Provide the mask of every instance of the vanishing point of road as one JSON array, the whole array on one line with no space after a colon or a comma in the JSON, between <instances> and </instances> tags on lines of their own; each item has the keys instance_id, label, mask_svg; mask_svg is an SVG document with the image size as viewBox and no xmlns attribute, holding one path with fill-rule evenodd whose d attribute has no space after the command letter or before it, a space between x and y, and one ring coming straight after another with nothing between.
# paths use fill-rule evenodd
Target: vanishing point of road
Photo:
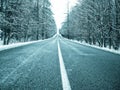
<instances>
[{"instance_id":1,"label":"vanishing point of road","mask_svg":"<svg viewBox=\"0 0 120 90\"><path fill-rule=\"evenodd\" d=\"M0 90L120 90L120 55L115 54L108 52L85 46L68 40L60 36L56 36L54 37L46 40L31 44L14 48L6 50L0 51Z\"/></svg>"}]
</instances>

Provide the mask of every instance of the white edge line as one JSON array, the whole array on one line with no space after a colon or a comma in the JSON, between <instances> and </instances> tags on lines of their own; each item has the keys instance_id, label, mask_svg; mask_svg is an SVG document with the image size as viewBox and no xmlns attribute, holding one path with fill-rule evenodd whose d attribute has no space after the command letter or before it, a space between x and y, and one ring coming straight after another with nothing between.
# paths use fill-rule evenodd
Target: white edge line
<instances>
[{"instance_id":1,"label":"white edge line","mask_svg":"<svg viewBox=\"0 0 120 90\"><path fill-rule=\"evenodd\" d=\"M65 67L62 55L59 42L58 40L58 53L60 66L61 76L62 82L63 90L71 90L70 82L69 81Z\"/></svg>"},{"instance_id":2,"label":"white edge line","mask_svg":"<svg viewBox=\"0 0 120 90\"><path fill-rule=\"evenodd\" d=\"M54 35L53 37L47 39L41 40L32 41L24 42L17 43L6 45L0 45L0 51L2 51L15 48L27 45L40 42L47 40L49 40L54 38L58 35Z\"/></svg>"},{"instance_id":3,"label":"white edge line","mask_svg":"<svg viewBox=\"0 0 120 90\"><path fill-rule=\"evenodd\" d=\"M87 44L80 43L82 42L71 40L67 40L69 39L64 38L65 40L75 43L85 46L93 48L104 51L115 54L120 55L120 52L119 52L115 50L110 49L102 47L101 47L94 45L93 46L86 43Z\"/></svg>"}]
</instances>

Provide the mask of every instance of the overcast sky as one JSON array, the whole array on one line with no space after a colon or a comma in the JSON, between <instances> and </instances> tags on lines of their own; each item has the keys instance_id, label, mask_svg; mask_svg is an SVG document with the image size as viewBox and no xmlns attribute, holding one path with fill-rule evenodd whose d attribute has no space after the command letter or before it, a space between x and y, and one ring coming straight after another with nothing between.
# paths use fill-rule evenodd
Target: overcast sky
<instances>
[{"instance_id":1,"label":"overcast sky","mask_svg":"<svg viewBox=\"0 0 120 90\"><path fill-rule=\"evenodd\" d=\"M61 27L61 24L64 20L66 16L67 10L67 4L68 0L50 0L52 4L52 8L54 15L55 19L58 29ZM73 7L77 1L78 0L69 0L70 6L71 7Z\"/></svg>"}]
</instances>

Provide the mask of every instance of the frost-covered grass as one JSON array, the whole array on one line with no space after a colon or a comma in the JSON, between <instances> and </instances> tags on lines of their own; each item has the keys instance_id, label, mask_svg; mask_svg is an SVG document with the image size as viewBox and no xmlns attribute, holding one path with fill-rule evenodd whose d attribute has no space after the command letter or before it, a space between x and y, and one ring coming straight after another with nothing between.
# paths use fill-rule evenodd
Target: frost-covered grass
<instances>
[{"instance_id":1,"label":"frost-covered grass","mask_svg":"<svg viewBox=\"0 0 120 90\"><path fill-rule=\"evenodd\" d=\"M4 42L0 41L0 51L2 51L8 49L14 48L26 45L38 42L42 41L40 40L38 41L31 41L27 42L15 43L7 45L3 45L1 44Z\"/></svg>"},{"instance_id":2,"label":"frost-covered grass","mask_svg":"<svg viewBox=\"0 0 120 90\"><path fill-rule=\"evenodd\" d=\"M70 40L73 42L83 45L87 46L98 49L106 51L113 53L118 54L120 55L120 47L118 50L112 49L114 48L109 49L109 47L104 48L106 47L100 47L96 45L91 45L87 43L75 40Z\"/></svg>"}]
</instances>

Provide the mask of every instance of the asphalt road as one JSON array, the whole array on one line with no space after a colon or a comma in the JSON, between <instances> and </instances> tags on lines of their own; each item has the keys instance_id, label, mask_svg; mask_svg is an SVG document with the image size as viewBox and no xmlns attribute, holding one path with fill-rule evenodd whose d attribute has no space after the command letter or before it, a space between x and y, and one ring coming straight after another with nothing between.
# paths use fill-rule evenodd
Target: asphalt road
<instances>
[{"instance_id":1,"label":"asphalt road","mask_svg":"<svg viewBox=\"0 0 120 90\"><path fill-rule=\"evenodd\" d=\"M19 47L2 51L0 53L0 90L65 90L63 87L65 83L62 82L61 76L62 76L61 72L61 68L59 60L58 47L58 43L59 41L63 61L67 75L65 78L67 77L70 84L71 90L120 90L120 55L115 54L89 47L78 44L65 39L59 36L56 36L56 37L43 41L32 44Z\"/></svg>"}]
</instances>

